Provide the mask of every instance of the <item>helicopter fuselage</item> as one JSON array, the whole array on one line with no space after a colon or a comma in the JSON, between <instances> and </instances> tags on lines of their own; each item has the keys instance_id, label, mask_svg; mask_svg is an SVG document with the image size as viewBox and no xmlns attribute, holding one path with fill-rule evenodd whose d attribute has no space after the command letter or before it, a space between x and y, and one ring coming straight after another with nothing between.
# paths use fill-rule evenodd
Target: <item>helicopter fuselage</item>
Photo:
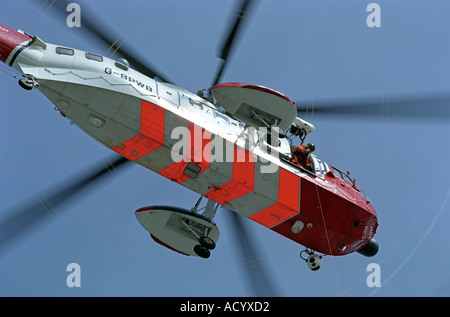
<instances>
[{"instance_id":1,"label":"helicopter fuselage","mask_svg":"<svg viewBox=\"0 0 450 317\"><path fill-rule=\"evenodd\" d=\"M134 70L124 63L93 53L47 43L38 38L1 26L0 31L0 41L5 42L6 33L14 34L2 48L0 59L23 74L52 102L63 115L89 135L117 153L165 177L306 247L324 254L345 255L361 249L374 237L378 224L376 212L364 194L348 176L312 155L315 170L309 171L289 161L291 146L286 138L280 138L280 143L275 146L269 145L264 138L264 131L255 126L249 125L219 110L212 102L175 85L159 82Z\"/></svg>"}]
</instances>

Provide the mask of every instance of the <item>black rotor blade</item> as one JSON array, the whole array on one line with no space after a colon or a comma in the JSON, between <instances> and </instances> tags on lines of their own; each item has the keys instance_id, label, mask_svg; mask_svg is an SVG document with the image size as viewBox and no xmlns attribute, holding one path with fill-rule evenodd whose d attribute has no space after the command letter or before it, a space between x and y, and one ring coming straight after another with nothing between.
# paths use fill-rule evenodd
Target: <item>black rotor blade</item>
<instances>
[{"instance_id":1,"label":"black rotor blade","mask_svg":"<svg viewBox=\"0 0 450 317\"><path fill-rule=\"evenodd\" d=\"M279 296L274 284L269 274L267 267L263 265L263 260L257 254L255 246L252 242L247 230L241 220L241 216L227 208L226 212L232 219L233 226L235 229L235 237L239 246L240 255L244 263L244 270L253 294L257 297L272 297Z\"/></svg>"},{"instance_id":2,"label":"black rotor blade","mask_svg":"<svg viewBox=\"0 0 450 317\"><path fill-rule=\"evenodd\" d=\"M441 93L443 94L426 94L414 96L401 96L370 98L350 98L347 100L323 100L295 102L299 115L309 117L317 115L330 116L336 116L340 115L351 116L379 118L386 119L390 118L401 119L429 119L450 120L450 94Z\"/></svg>"},{"instance_id":3,"label":"black rotor blade","mask_svg":"<svg viewBox=\"0 0 450 317\"><path fill-rule=\"evenodd\" d=\"M123 47L123 43L118 36L114 35L111 29L104 28L106 24L100 20L98 16L94 15L85 4L80 4L81 14L81 27L72 29L80 29L87 32L91 35L98 41L107 45L110 49L110 51L114 51L127 60L134 69L152 78L158 77L161 81L171 83L167 77L163 76L161 72L157 71L155 67L151 66L147 63L137 58L137 54L127 45L127 49ZM62 0L53 0L51 1L45 1L45 6L44 8L50 12L57 11L62 17L65 24L66 20L70 12L66 11L68 4L74 1ZM44 0L34 0L32 1L42 5Z\"/></svg>"},{"instance_id":4,"label":"black rotor blade","mask_svg":"<svg viewBox=\"0 0 450 317\"><path fill-rule=\"evenodd\" d=\"M218 57L222 60L218 71L217 72L214 80L212 86L214 86L219 83L221 76L227 65L228 57L239 34L242 30L242 26L248 18L249 13L253 4L254 6L255 0L241 0L240 6L236 11L235 15L231 22L227 32L227 35L224 40L221 47L220 52Z\"/></svg>"},{"instance_id":5,"label":"black rotor blade","mask_svg":"<svg viewBox=\"0 0 450 317\"><path fill-rule=\"evenodd\" d=\"M86 173L81 177L73 181L70 177L70 183L59 186L49 194L41 199L33 199L28 203L18 207L9 212L7 217L0 220L0 250L9 245L12 241L25 233L29 229L33 227L38 223L47 218L56 211L56 208L72 199L83 190L96 183L105 176L115 172L120 167L124 166L129 160L123 157L120 157L103 163L103 165L92 170Z\"/></svg>"}]
</instances>

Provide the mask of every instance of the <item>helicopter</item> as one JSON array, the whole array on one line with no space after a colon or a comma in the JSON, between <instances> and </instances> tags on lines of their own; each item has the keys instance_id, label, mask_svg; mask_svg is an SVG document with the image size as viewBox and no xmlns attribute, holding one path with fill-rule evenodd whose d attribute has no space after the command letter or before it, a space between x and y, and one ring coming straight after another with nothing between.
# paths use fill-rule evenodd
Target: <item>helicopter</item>
<instances>
[{"instance_id":1,"label":"helicopter","mask_svg":"<svg viewBox=\"0 0 450 317\"><path fill-rule=\"evenodd\" d=\"M133 161L199 194L201 198L191 210L172 206L146 206L136 210L136 218L156 242L182 254L208 258L219 238L219 230L213 220L219 206L229 209L258 223L304 246L300 256L312 271L321 268L321 254L337 256L358 252L367 256L374 256L378 250L378 243L373 239L378 225L377 215L365 193L348 174L321 160L312 153L309 154L310 164L309 168L293 162L295 149L294 140L304 145L307 136L315 130L314 125L298 117L295 103L282 93L263 86L244 83L219 83L233 40L245 14L252 1L243 1L237 18L222 49L222 64L211 87L195 94L173 84L119 48L123 59L114 60L98 54L46 42L36 36L4 26L0 27L1 61L25 75L19 81L19 85L26 90L37 88L52 101L60 113L88 134L120 155L106 170ZM208 199L205 207L199 208L203 198ZM177 132L181 139L173 137Z\"/></svg>"},{"instance_id":2,"label":"helicopter","mask_svg":"<svg viewBox=\"0 0 450 317\"><path fill-rule=\"evenodd\" d=\"M130 60L130 59L129 58L129 60ZM298 104L298 103L297 102L297 104ZM316 110L317 112L317 109ZM320 148L319 147L319 149L320 149ZM176 189L176 186L175 187Z\"/></svg>"}]
</instances>

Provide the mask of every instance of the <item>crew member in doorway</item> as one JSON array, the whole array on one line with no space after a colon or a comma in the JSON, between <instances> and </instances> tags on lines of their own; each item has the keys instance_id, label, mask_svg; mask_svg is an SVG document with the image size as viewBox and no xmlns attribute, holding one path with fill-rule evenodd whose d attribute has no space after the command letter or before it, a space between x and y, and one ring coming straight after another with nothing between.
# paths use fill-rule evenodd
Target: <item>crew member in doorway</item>
<instances>
[{"instance_id":1,"label":"crew member in doorway","mask_svg":"<svg viewBox=\"0 0 450 317\"><path fill-rule=\"evenodd\" d=\"M315 149L315 145L310 143L309 142L306 146L302 145L298 145L292 155L291 161L304 168L312 172L313 172L313 164L310 155Z\"/></svg>"}]
</instances>

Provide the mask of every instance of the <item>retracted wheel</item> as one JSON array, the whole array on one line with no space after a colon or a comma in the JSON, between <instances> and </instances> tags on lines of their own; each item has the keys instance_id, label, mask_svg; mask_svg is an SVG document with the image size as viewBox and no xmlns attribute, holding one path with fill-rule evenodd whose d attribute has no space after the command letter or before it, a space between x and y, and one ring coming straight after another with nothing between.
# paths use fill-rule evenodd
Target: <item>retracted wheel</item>
<instances>
[{"instance_id":1,"label":"retracted wheel","mask_svg":"<svg viewBox=\"0 0 450 317\"><path fill-rule=\"evenodd\" d=\"M203 258L209 258L210 256L210 250L205 247L201 245L198 245L194 246L194 252L199 256Z\"/></svg>"},{"instance_id":2,"label":"retracted wheel","mask_svg":"<svg viewBox=\"0 0 450 317\"><path fill-rule=\"evenodd\" d=\"M20 86L26 90L30 90L34 87L33 83L28 80L24 78L23 78L18 81L18 82Z\"/></svg>"},{"instance_id":3,"label":"retracted wheel","mask_svg":"<svg viewBox=\"0 0 450 317\"><path fill-rule=\"evenodd\" d=\"M199 239L199 243L206 248L210 250L212 250L214 249L216 245L214 241L209 237L205 236L201 236Z\"/></svg>"}]
</instances>

